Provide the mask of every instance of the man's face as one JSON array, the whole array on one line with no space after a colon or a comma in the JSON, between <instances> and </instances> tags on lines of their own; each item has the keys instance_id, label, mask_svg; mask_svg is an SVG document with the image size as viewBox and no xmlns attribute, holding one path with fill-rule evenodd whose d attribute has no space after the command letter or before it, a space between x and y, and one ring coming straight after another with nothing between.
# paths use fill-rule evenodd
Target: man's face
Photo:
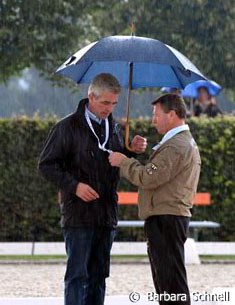
<instances>
[{"instance_id":1,"label":"man's face","mask_svg":"<svg viewBox=\"0 0 235 305\"><path fill-rule=\"evenodd\" d=\"M164 134L170 130L171 129L172 119L173 119L172 115L172 111L168 112L170 113L165 113L161 105L161 104L157 103L159 104L154 105L153 112L152 123L153 125L157 130L159 134Z\"/></svg>"},{"instance_id":2,"label":"man's face","mask_svg":"<svg viewBox=\"0 0 235 305\"><path fill-rule=\"evenodd\" d=\"M199 93L198 100L203 103L203 102L207 102L209 99L210 98L208 92L205 88L204 89L203 87L199 89Z\"/></svg>"},{"instance_id":3,"label":"man's face","mask_svg":"<svg viewBox=\"0 0 235 305\"><path fill-rule=\"evenodd\" d=\"M105 91L107 92L103 92L99 97L95 96L92 92L89 96L89 107L88 105L89 110L93 113L98 117L102 119L104 119L108 117L112 112L114 108L117 104L118 100L118 94L115 94L111 92Z\"/></svg>"}]
</instances>

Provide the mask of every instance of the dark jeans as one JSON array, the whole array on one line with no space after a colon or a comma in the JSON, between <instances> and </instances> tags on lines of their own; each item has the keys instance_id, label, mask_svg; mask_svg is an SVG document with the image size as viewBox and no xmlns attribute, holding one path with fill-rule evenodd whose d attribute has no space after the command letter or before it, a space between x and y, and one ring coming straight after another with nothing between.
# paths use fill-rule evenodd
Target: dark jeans
<instances>
[{"instance_id":1,"label":"dark jeans","mask_svg":"<svg viewBox=\"0 0 235 305\"><path fill-rule=\"evenodd\" d=\"M145 231L147 239L148 251L154 284L157 294L164 294L164 292L169 295L173 294L175 295L184 294L188 300L184 302L184 298L179 298L178 301L167 301L167 297L158 303L160 304L183 305L190 305L190 297L187 280L184 257L184 244L187 238L187 235L189 223L189 217L169 215L157 215L148 218L145 223Z\"/></svg>"},{"instance_id":2,"label":"dark jeans","mask_svg":"<svg viewBox=\"0 0 235 305\"><path fill-rule=\"evenodd\" d=\"M104 305L105 289L106 287L105 282L105 278L109 276L110 260L110 252L115 234L115 230L106 227L90 228L82 227L80 228L68 228L64 229L64 234L67 256L67 267L64 280L65 282L65 292L64 296L65 298L64 305Z\"/></svg>"}]
</instances>

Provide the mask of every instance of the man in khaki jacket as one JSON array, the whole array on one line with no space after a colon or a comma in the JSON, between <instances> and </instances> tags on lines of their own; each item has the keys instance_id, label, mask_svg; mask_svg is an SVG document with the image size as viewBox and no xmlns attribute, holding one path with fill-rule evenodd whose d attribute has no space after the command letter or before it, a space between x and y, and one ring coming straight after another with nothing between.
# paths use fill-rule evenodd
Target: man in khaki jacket
<instances>
[{"instance_id":1,"label":"man in khaki jacket","mask_svg":"<svg viewBox=\"0 0 235 305\"><path fill-rule=\"evenodd\" d=\"M187 238L187 234L188 230L193 198L196 192L200 172L201 160L198 148L185 122L186 112L186 107L182 98L175 94L167 94L162 96L152 103L154 105L152 121L158 132L165 135L160 143L153 148L154 151L150 157L146 165L141 165L140 162L133 158L127 158L125 155L115 152L110 155L109 160L112 166L120 167L121 176L125 178L135 185L139 186L139 214L140 218L145 220L145 229L148 245L148 251L154 284L159 297L159 304L190 304L190 297L187 280L184 258L184 244Z\"/></svg>"}]
</instances>

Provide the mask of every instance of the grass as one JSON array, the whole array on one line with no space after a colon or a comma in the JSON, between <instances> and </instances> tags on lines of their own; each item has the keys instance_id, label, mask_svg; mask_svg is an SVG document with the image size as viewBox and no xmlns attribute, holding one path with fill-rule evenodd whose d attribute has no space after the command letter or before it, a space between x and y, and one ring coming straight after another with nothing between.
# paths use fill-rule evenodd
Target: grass
<instances>
[{"instance_id":1,"label":"grass","mask_svg":"<svg viewBox=\"0 0 235 305\"><path fill-rule=\"evenodd\" d=\"M0 261L3 260L34 260L38 261L43 260L51 260L62 259L66 259L66 256L64 255L0 255Z\"/></svg>"},{"instance_id":2,"label":"grass","mask_svg":"<svg viewBox=\"0 0 235 305\"><path fill-rule=\"evenodd\" d=\"M207 260L235 260L235 255L200 255L200 259Z\"/></svg>"},{"instance_id":3,"label":"grass","mask_svg":"<svg viewBox=\"0 0 235 305\"><path fill-rule=\"evenodd\" d=\"M64 255L0 255L0 261L3 260L40 260L49 260L66 259L66 256ZM115 260L121 260L136 259L140 259L147 258L147 255L112 255L111 258Z\"/></svg>"},{"instance_id":4,"label":"grass","mask_svg":"<svg viewBox=\"0 0 235 305\"><path fill-rule=\"evenodd\" d=\"M0 261L9 260L28 260L32 261L49 260L57 260L66 259L66 255L0 255ZM205 260L235 260L235 255L200 255L200 259ZM145 255L114 255L110 258L112 258L112 260L120 260L120 261L125 260L129 260L137 259L135 260L141 259L139 260L144 259L148 257Z\"/></svg>"}]
</instances>

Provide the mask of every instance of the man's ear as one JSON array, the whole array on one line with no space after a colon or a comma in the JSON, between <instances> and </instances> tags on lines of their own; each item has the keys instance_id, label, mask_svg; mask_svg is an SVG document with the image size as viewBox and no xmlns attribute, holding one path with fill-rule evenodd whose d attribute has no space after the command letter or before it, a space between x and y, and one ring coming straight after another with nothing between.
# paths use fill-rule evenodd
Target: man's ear
<instances>
[{"instance_id":1,"label":"man's ear","mask_svg":"<svg viewBox=\"0 0 235 305\"><path fill-rule=\"evenodd\" d=\"M173 119L177 116L175 110L171 110L170 113L170 118Z\"/></svg>"},{"instance_id":2,"label":"man's ear","mask_svg":"<svg viewBox=\"0 0 235 305\"><path fill-rule=\"evenodd\" d=\"M90 93L88 96L88 99L91 101L93 101L95 97L94 93Z\"/></svg>"},{"instance_id":3,"label":"man's ear","mask_svg":"<svg viewBox=\"0 0 235 305\"><path fill-rule=\"evenodd\" d=\"M96 100L100 97L99 96L92 92L92 94L91 92L88 96L89 99Z\"/></svg>"}]
</instances>

